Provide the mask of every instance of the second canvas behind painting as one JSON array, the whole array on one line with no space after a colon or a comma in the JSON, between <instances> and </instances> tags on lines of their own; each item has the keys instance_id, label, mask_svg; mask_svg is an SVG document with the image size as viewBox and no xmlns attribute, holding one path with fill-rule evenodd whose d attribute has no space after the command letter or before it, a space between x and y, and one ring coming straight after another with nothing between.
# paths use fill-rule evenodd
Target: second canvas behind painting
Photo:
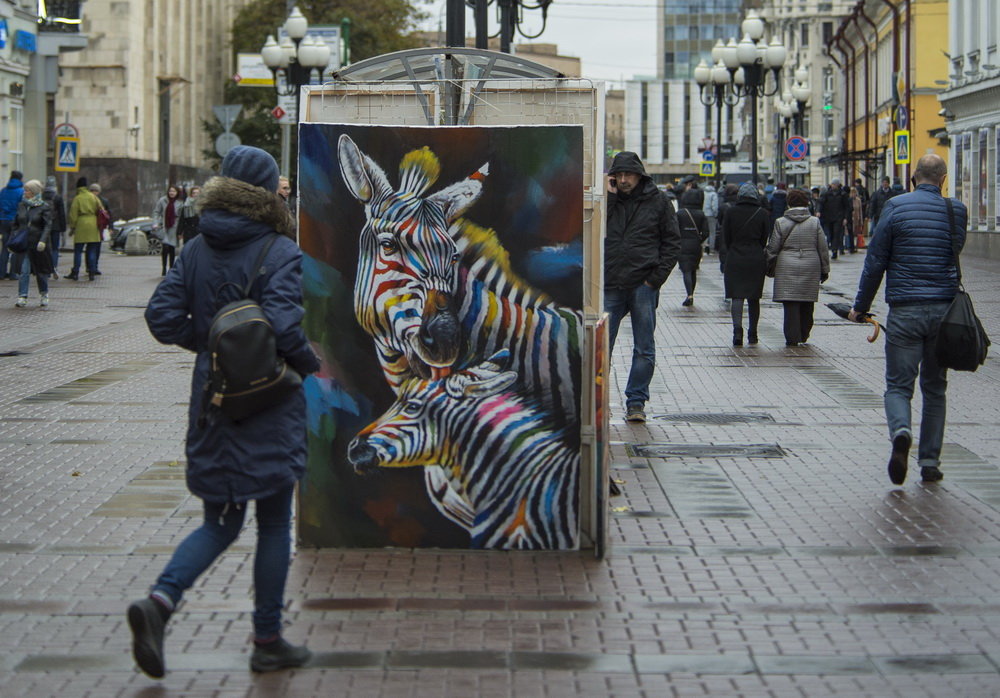
<instances>
[{"instance_id":1,"label":"second canvas behind painting","mask_svg":"<svg viewBox=\"0 0 1000 698\"><path fill-rule=\"evenodd\" d=\"M579 545L579 510L583 252L582 128L571 126L464 127L411 127L306 124L300 125L300 241L303 249L307 332L324 361L321 373L307 387L310 415L310 459L300 498L300 542L321 547L427 546L496 549L573 549Z\"/></svg>"}]
</instances>

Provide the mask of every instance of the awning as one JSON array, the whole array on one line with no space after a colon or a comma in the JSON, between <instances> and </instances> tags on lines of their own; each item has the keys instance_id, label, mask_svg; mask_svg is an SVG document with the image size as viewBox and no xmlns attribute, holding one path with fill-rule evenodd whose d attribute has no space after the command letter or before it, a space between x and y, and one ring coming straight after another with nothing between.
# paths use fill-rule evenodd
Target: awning
<instances>
[{"instance_id":1,"label":"awning","mask_svg":"<svg viewBox=\"0 0 1000 698\"><path fill-rule=\"evenodd\" d=\"M887 146L882 145L872 148L850 151L843 151L822 157L818 160L818 164L823 166L832 165L841 165L853 162L865 162L880 161L884 156Z\"/></svg>"}]
</instances>

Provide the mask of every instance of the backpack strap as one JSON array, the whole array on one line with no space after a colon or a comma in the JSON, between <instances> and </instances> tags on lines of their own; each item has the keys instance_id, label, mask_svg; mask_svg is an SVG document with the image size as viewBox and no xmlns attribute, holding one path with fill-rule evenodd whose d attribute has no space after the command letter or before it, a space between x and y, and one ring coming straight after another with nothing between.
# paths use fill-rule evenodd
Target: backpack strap
<instances>
[{"instance_id":1,"label":"backpack strap","mask_svg":"<svg viewBox=\"0 0 1000 698\"><path fill-rule=\"evenodd\" d=\"M258 276L263 272L263 263L270 249L278 237L276 233L269 236L268 241L263 245L249 274L247 283L242 292L243 298L248 298L253 284Z\"/></svg>"},{"instance_id":2,"label":"backpack strap","mask_svg":"<svg viewBox=\"0 0 1000 698\"><path fill-rule=\"evenodd\" d=\"M945 200L948 213L949 223L949 231L952 245L953 259L957 272L959 289L962 289L962 273L960 263L957 237L955 234L955 224L954 209L952 201L950 197L945 197Z\"/></svg>"}]
</instances>

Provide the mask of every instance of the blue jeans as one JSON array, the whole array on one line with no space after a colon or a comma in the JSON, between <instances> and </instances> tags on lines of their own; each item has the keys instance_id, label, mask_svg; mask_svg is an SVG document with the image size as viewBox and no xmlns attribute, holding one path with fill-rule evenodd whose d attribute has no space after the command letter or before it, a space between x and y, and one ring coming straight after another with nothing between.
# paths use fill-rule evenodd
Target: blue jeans
<instances>
[{"instance_id":1,"label":"blue jeans","mask_svg":"<svg viewBox=\"0 0 1000 698\"><path fill-rule=\"evenodd\" d=\"M659 290L644 283L633 289L605 289L605 310L610 316L610 348L612 352L620 324L626 314L630 314L634 346L631 367L625 393L627 406L637 405L642 406L649 398L649 386L655 366L655 342L656 310L659 298Z\"/></svg>"},{"instance_id":2,"label":"blue jeans","mask_svg":"<svg viewBox=\"0 0 1000 698\"><path fill-rule=\"evenodd\" d=\"M88 272L93 272L97 270L97 253L100 243L98 242L90 243L74 243L74 258L72 272L75 275L79 273L81 259L84 253L84 248L86 251L86 264Z\"/></svg>"},{"instance_id":3,"label":"blue jeans","mask_svg":"<svg viewBox=\"0 0 1000 698\"><path fill-rule=\"evenodd\" d=\"M18 295L22 297L27 297L31 275L31 266L28 254L20 255L22 259L20 273L18 280ZM39 293L43 296L48 294L48 274L37 274L36 276Z\"/></svg>"},{"instance_id":4,"label":"blue jeans","mask_svg":"<svg viewBox=\"0 0 1000 698\"><path fill-rule=\"evenodd\" d=\"M939 466L946 416L946 370L938 366L935 353L936 338L942 318L949 306L948 302L898 306L890 309L886 325L886 388L884 400L890 440L902 432L911 433L911 401L918 372L923 401L918 456L919 466L924 467Z\"/></svg>"},{"instance_id":5,"label":"blue jeans","mask_svg":"<svg viewBox=\"0 0 1000 698\"><path fill-rule=\"evenodd\" d=\"M294 487L290 487L275 494L256 501L257 541L254 565L255 610L253 616L255 634L259 638L271 637L280 633L284 591L289 567L291 502ZM243 524L247 505L223 504L204 502L204 523L181 543L154 586L154 590L167 594L176 604L195 581L238 536Z\"/></svg>"}]
</instances>

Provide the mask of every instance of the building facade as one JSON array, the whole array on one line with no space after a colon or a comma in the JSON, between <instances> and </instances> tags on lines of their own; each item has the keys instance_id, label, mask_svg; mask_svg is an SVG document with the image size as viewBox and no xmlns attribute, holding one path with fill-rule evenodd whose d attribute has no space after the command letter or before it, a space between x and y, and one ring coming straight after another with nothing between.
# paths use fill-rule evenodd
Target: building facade
<instances>
[{"instance_id":1,"label":"building facade","mask_svg":"<svg viewBox=\"0 0 1000 698\"><path fill-rule=\"evenodd\" d=\"M834 104L842 119L839 129L842 139L840 151L825 158L825 162L836 166L846 179L866 178L870 190L882 176L889 176L907 187L914 164L923 154L936 153L948 159L949 149L938 97L948 75L947 42L949 21L947 0L858 0L838 25L826 46L834 71L835 83L842 88L834 95Z\"/></svg>"},{"instance_id":2,"label":"building facade","mask_svg":"<svg viewBox=\"0 0 1000 698\"><path fill-rule=\"evenodd\" d=\"M101 184L117 216L148 215L170 183L189 184L202 181L212 174L206 167L202 151L213 147L201 121L214 119L213 105L222 104L223 86L235 73L230 29L237 13L250 0L90 0L86 4L81 31L90 38L85 50L62 56L60 87L55 103L56 119L74 124L80 131L81 174Z\"/></svg>"},{"instance_id":3,"label":"building facade","mask_svg":"<svg viewBox=\"0 0 1000 698\"><path fill-rule=\"evenodd\" d=\"M842 138L837 117L840 108L834 106L842 96L844 83L836 78L835 66L826 55L827 45L845 16L857 0L839 0L805 3L800 0L765 0L760 6L760 14L767 24L766 38L777 37L787 49L788 55L781 77L781 87L773 98L763 99L759 113L758 133L762 134L759 147L761 160L773 163L772 178L775 182L784 181L799 186L822 186L841 173L825 159L841 150ZM795 82L794 75L798 68L806 69L809 98L801 104L795 101L796 113L790 118L781 116L776 102L790 95ZM803 160L793 162L785 156L784 143L792 134L804 137L809 142L809 155Z\"/></svg>"},{"instance_id":4,"label":"building facade","mask_svg":"<svg viewBox=\"0 0 1000 698\"><path fill-rule=\"evenodd\" d=\"M939 96L941 110L951 145L947 186L951 195L962 200L970 211L970 230L965 248L973 253L1000 259L1000 171L998 156L1000 149L1000 56L997 51L1000 34L1000 5L990 0L951 0L949 8L949 41L948 52L950 59L947 87Z\"/></svg>"}]
</instances>

